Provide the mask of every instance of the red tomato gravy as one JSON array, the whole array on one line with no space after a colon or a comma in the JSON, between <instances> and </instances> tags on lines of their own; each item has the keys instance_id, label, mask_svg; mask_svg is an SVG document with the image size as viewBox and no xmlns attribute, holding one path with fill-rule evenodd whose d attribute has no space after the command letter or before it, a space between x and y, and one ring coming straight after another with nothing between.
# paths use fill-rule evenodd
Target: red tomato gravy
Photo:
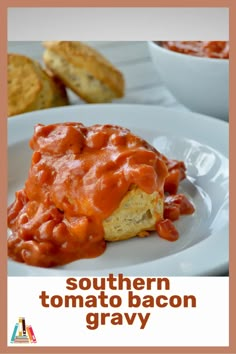
<instances>
[{"instance_id":1,"label":"red tomato gravy","mask_svg":"<svg viewBox=\"0 0 236 354\"><path fill-rule=\"evenodd\" d=\"M169 160L145 141L134 135L127 129L113 125L97 125L86 127L80 123L64 123L45 126L39 123L35 128L34 134L30 142L33 153L28 176L23 189L16 192L14 202L8 207L8 226L12 232L8 240L8 255L14 260L35 266L48 267L62 265L78 259L96 257L102 254L106 247L102 222L115 211L132 185L136 185L146 193L157 191L161 197L165 199L165 207L163 219L155 225L159 236L171 241L178 239L179 235L171 221L177 220L182 214L190 214L194 213L194 208L185 196L177 193L179 182L186 177L184 162L173 160Z\"/></svg>"},{"instance_id":2,"label":"red tomato gravy","mask_svg":"<svg viewBox=\"0 0 236 354\"><path fill-rule=\"evenodd\" d=\"M225 59L229 59L229 41L165 41L161 42L155 42L158 43L165 48L180 53L187 54L195 56L213 58Z\"/></svg>"}]
</instances>

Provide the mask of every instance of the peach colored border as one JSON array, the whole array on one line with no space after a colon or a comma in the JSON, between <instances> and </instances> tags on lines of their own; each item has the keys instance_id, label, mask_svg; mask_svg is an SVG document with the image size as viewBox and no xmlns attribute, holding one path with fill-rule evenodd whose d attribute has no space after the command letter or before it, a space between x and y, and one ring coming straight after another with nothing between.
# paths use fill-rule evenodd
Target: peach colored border
<instances>
[{"instance_id":1,"label":"peach colored border","mask_svg":"<svg viewBox=\"0 0 236 354\"><path fill-rule=\"evenodd\" d=\"M0 24L0 79L1 77L0 96L1 101L0 110L1 117L0 120L1 135L0 144L1 157L0 192L1 197L0 210L0 222L2 234L0 252L1 265L0 269L1 279L0 277L1 300L0 305L1 321L0 325L1 329L0 334L0 353L94 353L191 353L236 353L236 338L235 334L236 322L236 307L234 299L236 299L235 277L236 273L236 259L235 255L236 243L235 235L236 233L236 225L230 222L230 345L228 348L212 347L123 347L100 347L96 348L92 347L56 347L18 348L7 347L7 292L6 241L5 237L6 223L7 178L7 119L7 109L6 105L7 99L6 75L7 29L7 7L112 7L210 7L230 7L230 42L231 40L230 54L230 158L233 155L232 150L236 150L236 141L233 137L236 125L236 107L235 103L233 104L232 93L236 91L236 68L234 64L236 61L236 36L232 34L236 32L236 0L191 0L191 5L189 0L161 0L157 1L153 0L113 0L111 5L111 0L4 0L0 0L0 6L1 19ZM235 159L230 159L230 195L236 196L236 188L232 181L236 179L235 172ZM230 197L230 221L236 212L235 198Z\"/></svg>"},{"instance_id":2,"label":"peach colored border","mask_svg":"<svg viewBox=\"0 0 236 354\"><path fill-rule=\"evenodd\" d=\"M231 0L146 0L148 1L140 0L112 0L114 1L106 0L48 0L2 0L3 3L7 3L7 7L75 7L138 7L230 7L228 6L234 2Z\"/></svg>"}]
</instances>

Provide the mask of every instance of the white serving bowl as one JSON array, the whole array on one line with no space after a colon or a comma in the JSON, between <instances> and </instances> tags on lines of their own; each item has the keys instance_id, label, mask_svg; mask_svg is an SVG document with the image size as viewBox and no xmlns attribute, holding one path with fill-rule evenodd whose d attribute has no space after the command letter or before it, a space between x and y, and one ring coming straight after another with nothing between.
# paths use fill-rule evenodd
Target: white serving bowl
<instances>
[{"instance_id":1,"label":"white serving bowl","mask_svg":"<svg viewBox=\"0 0 236 354\"><path fill-rule=\"evenodd\" d=\"M193 111L205 114L225 120L228 120L229 80L229 59L219 59L203 57L198 57L186 54L178 53L162 47L154 42L148 41L148 47L153 63L163 82L170 91L177 99L180 102Z\"/></svg>"}]
</instances>

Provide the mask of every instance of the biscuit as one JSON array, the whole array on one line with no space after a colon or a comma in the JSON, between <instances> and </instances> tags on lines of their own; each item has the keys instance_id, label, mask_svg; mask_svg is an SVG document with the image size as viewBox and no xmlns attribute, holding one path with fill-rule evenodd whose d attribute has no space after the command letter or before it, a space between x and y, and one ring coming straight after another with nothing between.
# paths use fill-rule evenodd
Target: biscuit
<instances>
[{"instance_id":1,"label":"biscuit","mask_svg":"<svg viewBox=\"0 0 236 354\"><path fill-rule=\"evenodd\" d=\"M113 214L103 221L104 233L104 237L106 241L116 241L128 239L135 236L144 236L148 234L146 231L155 230L156 223L163 218L163 200L157 192L151 194L147 194L139 188L135 186L128 192L121 202L119 206L113 213Z\"/></svg>"},{"instance_id":2,"label":"biscuit","mask_svg":"<svg viewBox=\"0 0 236 354\"><path fill-rule=\"evenodd\" d=\"M64 106L69 104L69 102L66 90L64 85L57 77L53 76L53 74L46 70L47 77L50 79L50 83L52 87L53 93L52 107Z\"/></svg>"},{"instance_id":3,"label":"biscuit","mask_svg":"<svg viewBox=\"0 0 236 354\"><path fill-rule=\"evenodd\" d=\"M92 48L81 42L61 41L43 42L45 49L43 57L45 64L48 68L51 71L62 80L64 84L72 90L76 94L88 103L96 103L109 102L116 98L120 98L124 96L125 83L122 73L115 68L105 57Z\"/></svg>"},{"instance_id":4,"label":"biscuit","mask_svg":"<svg viewBox=\"0 0 236 354\"><path fill-rule=\"evenodd\" d=\"M36 110L68 104L68 101L65 88L43 70L39 63L25 56L16 54L8 54L8 116L13 116L19 114Z\"/></svg>"}]
</instances>

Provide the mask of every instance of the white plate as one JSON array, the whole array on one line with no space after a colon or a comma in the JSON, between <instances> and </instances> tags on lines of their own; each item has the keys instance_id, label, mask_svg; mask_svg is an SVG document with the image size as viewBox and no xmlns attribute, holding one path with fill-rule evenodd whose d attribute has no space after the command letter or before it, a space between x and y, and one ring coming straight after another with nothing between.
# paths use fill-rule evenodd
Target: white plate
<instances>
[{"instance_id":1,"label":"white plate","mask_svg":"<svg viewBox=\"0 0 236 354\"><path fill-rule=\"evenodd\" d=\"M188 179L181 184L181 190L190 197L196 208L194 215L182 217L176 224L181 236L177 242L169 242L162 239L154 233L149 237L143 239L137 238L110 244L103 255L94 259L79 260L64 266L48 269L33 267L9 260L7 273L11 276L25 275L34 276L66 276L70 275L79 276L86 275L91 276L123 273L130 276L182 276L205 275L220 275L228 270L228 144L228 123L202 115L189 112L183 112L152 106L107 104L105 105L84 105L59 108L34 112L8 119L9 171L9 203L13 201L15 191L23 186L26 179L31 157L31 151L28 146L28 141L32 135L34 125L38 123L48 124L57 122L74 121L80 121L86 125L110 123L130 128L134 133L140 135L169 157L184 160L187 166L188 174Z\"/></svg>"}]
</instances>

